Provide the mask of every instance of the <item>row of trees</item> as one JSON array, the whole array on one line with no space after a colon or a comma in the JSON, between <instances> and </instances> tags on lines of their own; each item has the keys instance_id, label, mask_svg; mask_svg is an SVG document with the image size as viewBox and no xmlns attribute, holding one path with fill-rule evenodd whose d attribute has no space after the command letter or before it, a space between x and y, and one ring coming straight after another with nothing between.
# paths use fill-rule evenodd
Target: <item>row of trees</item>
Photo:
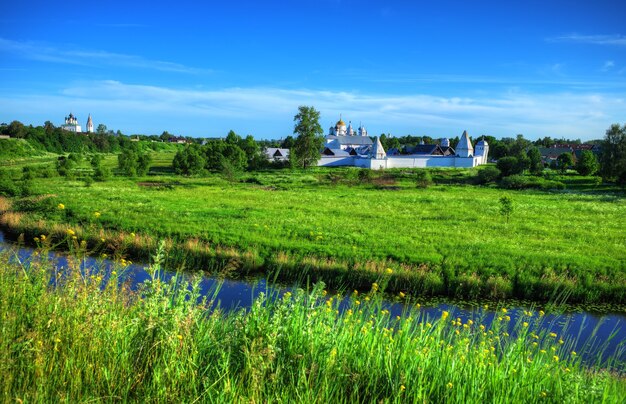
<instances>
[{"instance_id":1,"label":"row of trees","mask_svg":"<svg viewBox=\"0 0 626 404\"><path fill-rule=\"evenodd\" d=\"M243 138L231 130L228 134L225 140L209 140L203 145L191 144L176 153L173 162L173 168L177 173L187 175L197 175L205 170L214 171L226 171L230 172L243 170L247 169L252 170L263 168L267 166L267 161L260 146L250 134Z\"/></svg>"}]
</instances>

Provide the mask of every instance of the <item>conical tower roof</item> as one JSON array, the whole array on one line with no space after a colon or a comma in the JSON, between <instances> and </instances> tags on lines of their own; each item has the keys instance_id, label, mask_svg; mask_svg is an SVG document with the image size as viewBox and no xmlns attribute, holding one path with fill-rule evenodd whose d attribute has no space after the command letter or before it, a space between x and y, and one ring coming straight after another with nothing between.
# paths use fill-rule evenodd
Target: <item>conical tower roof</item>
<instances>
[{"instance_id":1,"label":"conical tower roof","mask_svg":"<svg viewBox=\"0 0 626 404\"><path fill-rule=\"evenodd\" d=\"M386 157L386 153L380 141L379 137L376 137L376 141L372 150L372 157L378 159L383 159Z\"/></svg>"},{"instance_id":2,"label":"conical tower roof","mask_svg":"<svg viewBox=\"0 0 626 404\"><path fill-rule=\"evenodd\" d=\"M468 135L467 131L464 131L462 135L456 148L456 153L461 157L468 157L472 155L473 155L474 150Z\"/></svg>"}]
</instances>

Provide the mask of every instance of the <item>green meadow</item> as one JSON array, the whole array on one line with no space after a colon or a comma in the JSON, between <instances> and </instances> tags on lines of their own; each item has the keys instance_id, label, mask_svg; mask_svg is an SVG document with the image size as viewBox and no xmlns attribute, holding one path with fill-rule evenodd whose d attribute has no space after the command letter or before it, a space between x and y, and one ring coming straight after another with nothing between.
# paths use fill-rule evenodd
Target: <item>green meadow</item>
<instances>
[{"instance_id":1,"label":"green meadow","mask_svg":"<svg viewBox=\"0 0 626 404\"><path fill-rule=\"evenodd\" d=\"M286 278L325 280L329 285L363 289L389 267L395 272L388 289L418 294L463 297L517 298L544 301L560 298L575 302L625 304L626 294L626 199L619 192L607 192L596 185L587 184L585 177L557 178L569 183L566 191L507 191L493 187L469 185L467 179L476 174L471 170L434 170L435 186L416 188L413 171L393 171L365 177L356 169L271 170L243 174L229 181L217 173L195 179L163 174L167 169L167 156L163 155L149 177L132 179L118 177L86 186L82 181L62 178L39 178L32 180L32 197L5 199L2 226L15 234L25 233L29 240L42 234L62 239L69 228L96 253L117 251L134 259L148 259L161 238L166 240L175 258L193 268L204 268L219 259L236 272L277 271ZM500 214L499 198L509 196L513 202L513 211L509 219Z\"/></svg>"},{"instance_id":2,"label":"green meadow","mask_svg":"<svg viewBox=\"0 0 626 404\"><path fill-rule=\"evenodd\" d=\"M553 402L594 402L619 403L626 394L626 384L617 361L582 363L580 353L573 351L573 340L545 331L543 312L528 311L510 316L505 307L499 307L497 317L490 323L479 310L473 320L462 320L445 311L429 318L412 302L404 315L393 318L381 305L381 292L394 273L381 274L366 293L354 293L342 312L336 299L327 297L322 283L309 291L295 290L281 296L262 294L250 308L232 312L206 309L214 304L211 298L199 299L199 279L188 284L178 277L166 283L158 278L159 264L150 267L151 278L133 292L117 284L124 271L123 263L105 272L96 267L78 271L84 249L73 249L74 258L63 272L57 272L45 258L16 263L7 252L0 254L0 393L6 402L321 402L453 402L466 403ZM45 248L39 256L47 257Z\"/></svg>"}]
</instances>

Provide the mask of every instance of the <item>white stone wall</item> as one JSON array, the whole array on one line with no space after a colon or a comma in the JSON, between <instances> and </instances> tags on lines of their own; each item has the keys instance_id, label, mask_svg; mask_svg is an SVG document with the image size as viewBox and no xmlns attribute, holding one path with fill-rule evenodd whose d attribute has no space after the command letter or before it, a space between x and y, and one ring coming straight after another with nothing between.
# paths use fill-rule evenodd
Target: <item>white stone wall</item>
<instances>
[{"instance_id":1,"label":"white stone wall","mask_svg":"<svg viewBox=\"0 0 626 404\"><path fill-rule=\"evenodd\" d=\"M318 162L318 166L330 167L345 166L355 166L355 157L351 156L342 156L338 157L328 156L322 156Z\"/></svg>"}]
</instances>

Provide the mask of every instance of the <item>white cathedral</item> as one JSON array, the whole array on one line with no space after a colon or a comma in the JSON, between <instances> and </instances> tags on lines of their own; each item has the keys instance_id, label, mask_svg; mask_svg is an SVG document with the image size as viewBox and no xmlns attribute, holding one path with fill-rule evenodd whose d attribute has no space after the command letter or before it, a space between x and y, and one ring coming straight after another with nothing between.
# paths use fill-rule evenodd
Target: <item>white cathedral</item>
<instances>
[{"instance_id":1,"label":"white cathedral","mask_svg":"<svg viewBox=\"0 0 626 404\"><path fill-rule=\"evenodd\" d=\"M464 131L455 149L450 146L448 139L442 139L438 144L428 145L422 144L416 147L408 148L403 155L396 150L388 155L378 138L371 139L367 134L366 130L361 124L356 135L350 123L347 127L341 117L335 126L330 128L329 133L325 138L326 142L317 166L353 166L374 169L399 168L452 167L473 167L487 163L489 146L484 139L479 141L473 146L468 134Z\"/></svg>"},{"instance_id":2,"label":"white cathedral","mask_svg":"<svg viewBox=\"0 0 626 404\"><path fill-rule=\"evenodd\" d=\"M82 129L78 122L78 119L71 113L65 117L65 123L60 127L64 130L76 133L81 133ZM86 133L94 133L93 121L89 113L86 128Z\"/></svg>"}]
</instances>

